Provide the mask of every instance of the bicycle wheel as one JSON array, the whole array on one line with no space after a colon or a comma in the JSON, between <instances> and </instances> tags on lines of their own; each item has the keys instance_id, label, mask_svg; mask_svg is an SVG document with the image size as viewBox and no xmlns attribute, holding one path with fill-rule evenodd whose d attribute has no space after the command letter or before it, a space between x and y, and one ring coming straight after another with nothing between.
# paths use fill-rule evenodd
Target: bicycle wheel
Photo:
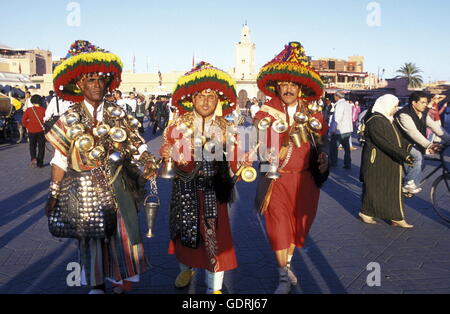
<instances>
[{"instance_id":1,"label":"bicycle wheel","mask_svg":"<svg viewBox=\"0 0 450 314\"><path fill-rule=\"evenodd\" d=\"M436 179L432 186L431 192L431 196L433 207L437 214L443 219L448 222L450 222L450 175L442 175Z\"/></svg>"}]
</instances>

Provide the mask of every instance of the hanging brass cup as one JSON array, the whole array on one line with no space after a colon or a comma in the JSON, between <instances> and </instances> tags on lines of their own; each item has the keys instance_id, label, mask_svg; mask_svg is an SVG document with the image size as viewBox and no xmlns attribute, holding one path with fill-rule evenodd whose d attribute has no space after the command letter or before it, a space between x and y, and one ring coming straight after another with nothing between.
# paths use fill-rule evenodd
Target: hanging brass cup
<instances>
[{"instance_id":1,"label":"hanging brass cup","mask_svg":"<svg viewBox=\"0 0 450 314\"><path fill-rule=\"evenodd\" d=\"M88 158L93 161L98 161L104 158L105 154L105 150L103 146L98 146L94 148L89 152Z\"/></svg>"},{"instance_id":2,"label":"hanging brass cup","mask_svg":"<svg viewBox=\"0 0 450 314\"><path fill-rule=\"evenodd\" d=\"M279 119L275 121L272 126L272 130L279 134L285 133L288 130L289 126L287 122L280 119Z\"/></svg>"},{"instance_id":3,"label":"hanging brass cup","mask_svg":"<svg viewBox=\"0 0 450 314\"><path fill-rule=\"evenodd\" d=\"M268 117L261 119L258 124L258 129L262 131L264 131L271 127L271 119Z\"/></svg>"},{"instance_id":4,"label":"hanging brass cup","mask_svg":"<svg viewBox=\"0 0 450 314\"><path fill-rule=\"evenodd\" d=\"M152 238L154 237L153 228L156 218L157 214L160 204L160 200L158 196L153 194L148 196L147 197L144 202L144 206L147 220L148 231L146 235L147 238ZM148 202L149 198L150 198L153 197L157 200L155 201Z\"/></svg>"},{"instance_id":5,"label":"hanging brass cup","mask_svg":"<svg viewBox=\"0 0 450 314\"><path fill-rule=\"evenodd\" d=\"M164 179L174 179L175 175L174 167L174 163L172 159L170 157L170 159L164 162L163 169L162 169L160 177Z\"/></svg>"},{"instance_id":6,"label":"hanging brass cup","mask_svg":"<svg viewBox=\"0 0 450 314\"><path fill-rule=\"evenodd\" d=\"M114 127L110 129L109 134L110 136L113 141L119 143L124 142L127 138L127 134L125 130L121 128L117 127Z\"/></svg>"},{"instance_id":7,"label":"hanging brass cup","mask_svg":"<svg viewBox=\"0 0 450 314\"><path fill-rule=\"evenodd\" d=\"M93 129L93 132L94 136L98 137L102 137L107 135L111 129L109 125L105 124L102 124Z\"/></svg>"},{"instance_id":8,"label":"hanging brass cup","mask_svg":"<svg viewBox=\"0 0 450 314\"><path fill-rule=\"evenodd\" d=\"M77 138L75 145L81 152L87 152L91 150L94 146L95 141L94 140L93 136L92 136L88 134L83 134Z\"/></svg>"},{"instance_id":9,"label":"hanging brass cup","mask_svg":"<svg viewBox=\"0 0 450 314\"><path fill-rule=\"evenodd\" d=\"M85 132L85 128L83 124L78 123L69 128L67 132L67 135L70 140L74 140Z\"/></svg>"},{"instance_id":10,"label":"hanging brass cup","mask_svg":"<svg viewBox=\"0 0 450 314\"><path fill-rule=\"evenodd\" d=\"M66 115L64 119L64 124L69 127L71 127L80 122L80 116L79 114L75 112L71 112Z\"/></svg>"}]
</instances>

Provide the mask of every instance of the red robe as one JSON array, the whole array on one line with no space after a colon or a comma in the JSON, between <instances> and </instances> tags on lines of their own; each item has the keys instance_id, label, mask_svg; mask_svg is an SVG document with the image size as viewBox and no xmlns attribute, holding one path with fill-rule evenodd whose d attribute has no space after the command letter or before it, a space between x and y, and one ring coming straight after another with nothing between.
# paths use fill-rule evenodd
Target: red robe
<instances>
[{"instance_id":1,"label":"red robe","mask_svg":"<svg viewBox=\"0 0 450 314\"><path fill-rule=\"evenodd\" d=\"M266 230L272 249L276 251L287 249L293 244L297 247L304 247L305 241L317 212L320 190L315 183L312 175L310 171L310 155L312 147L311 143L307 143L298 148L294 146L292 155L287 165L280 171L281 177L276 180L272 180L264 198L265 205L264 210L266 225ZM278 99L274 98L268 103L263 106L262 110L257 113L255 117L256 122L268 116L274 121L275 117L264 111L264 106L267 106L283 113L285 117L287 111L285 105ZM319 132L319 136L323 136L327 134L328 128L320 112L313 116L318 119L323 125L323 129ZM279 140L280 146L289 140L289 131L279 135ZM270 132L268 132L268 147L271 146ZM280 165L284 162L280 159ZM296 109L300 110L300 106Z\"/></svg>"},{"instance_id":2,"label":"red robe","mask_svg":"<svg viewBox=\"0 0 450 314\"><path fill-rule=\"evenodd\" d=\"M183 246L179 238L170 241L168 252L170 254L176 254L178 261L190 267L204 269L213 272L218 272L231 270L237 268L237 262L230 227L228 213L228 204L217 202L218 215L217 216L215 228L216 251L217 253L215 257L217 261L216 268L210 261L210 257L206 246L211 244L206 243L205 239L205 235L207 231L204 216L204 196L202 191L197 191L200 206L200 239L198 247L195 249ZM174 147L175 142L179 137L173 139L170 135L175 127L177 121L173 121L175 122L165 130L165 142L161 148L161 152L170 147ZM181 165L177 163L177 167L187 173L191 172L194 167L194 161L190 161L187 165ZM231 171L237 172L237 162L230 162ZM235 155L238 153L235 150Z\"/></svg>"}]
</instances>

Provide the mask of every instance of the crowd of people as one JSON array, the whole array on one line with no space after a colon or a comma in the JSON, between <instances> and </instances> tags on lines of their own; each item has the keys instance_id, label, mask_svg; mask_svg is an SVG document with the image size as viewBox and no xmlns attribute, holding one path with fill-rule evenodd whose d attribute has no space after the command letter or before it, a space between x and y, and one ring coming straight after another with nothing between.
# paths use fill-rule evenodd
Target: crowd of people
<instances>
[{"instance_id":1,"label":"crowd of people","mask_svg":"<svg viewBox=\"0 0 450 314\"><path fill-rule=\"evenodd\" d=\"M335 104L330 98L323 99L324 88L319 75L312 68L301 44L293 41L262 68L257 79L258 88L270 99L264 103L255 98L246 106L259 133L258 145L245 152L239 145L240 110L236 106L236 83L230 75L206 62L201 62L179 79L172 95L147 98L133 91L125 98L119 88L122 69L120 58L85 41L77 41L70 47L70 56L55 69L54 78L55 93L44 99L37 95L27 95L22 122L29 134L31 167L43 167L45 139L54 147L49 197L45 208L51 234L63 238L78 239L83 284L91 287L91 294L105 294L107 281L111 283L115 294L121 294L130 289L149 268L140 231L138 209L145 196L145 185L149 180L154 193L158 171L163 163L164 178L172 179L172 192L169 213L169 228L168 251L178 259L180 271L174 282L175 287L184 288L190 284L198 269L204 269L208 295L222 293L225 272L238 267L228 214L236 181L252 182L257 175L252 167L259 145L267 147L267 154L260 157L256 207L265 220L266 233L278 267L279 279L275 294L287 294L299 281L291 264L297 248L303 248L317 213L321 188L338 162L339 145L344 149L344 169L352 169L351 142L359 123L363 145L360 179L363 185L362 206L359 216L364 223L375 224L381 218L398 227L413 228L406 222L402 193L419 193L424 154L438 153L450 138L437 120L444 98L439 96L431 99L421 91L413 93L407 106L399 110L399 99L393 95L383 95L364 115L356 102L352 105L341 90L334 95ZM150 153L142 136L147 115L152 133L163 131L163 143L160 149L161 161Z\"/></svg>"}]
</instances>

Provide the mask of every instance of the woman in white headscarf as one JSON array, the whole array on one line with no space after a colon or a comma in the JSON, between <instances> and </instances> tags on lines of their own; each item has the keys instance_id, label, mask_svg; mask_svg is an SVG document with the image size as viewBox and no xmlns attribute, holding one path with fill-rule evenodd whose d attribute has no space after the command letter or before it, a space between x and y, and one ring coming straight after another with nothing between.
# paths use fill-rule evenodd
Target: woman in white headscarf
<instances>
[{"instance_id":1,"label":"woman in white headscarf","mask_svg":"<svg viewBox=\"0 0 450 314\"><path fill-rule=\"evenodd\" d=\"M363 196L362 209L358 216L366 223L371 224L377 223L374 218L378 218L389 221L394 226L405 228L413 228L405 220L402 191L402 181L403 171L402 166L404 162L412 163L412 159L409 153L410 148L406 142L402 137L394 122L394 116L398 108L399 101L397 97L388 94L381 97L377 100L372 110L372 113L366 121L365 138L366 142L363 150L361 166L361 179L363 183Z\"/></svg>"}]
</instances>

